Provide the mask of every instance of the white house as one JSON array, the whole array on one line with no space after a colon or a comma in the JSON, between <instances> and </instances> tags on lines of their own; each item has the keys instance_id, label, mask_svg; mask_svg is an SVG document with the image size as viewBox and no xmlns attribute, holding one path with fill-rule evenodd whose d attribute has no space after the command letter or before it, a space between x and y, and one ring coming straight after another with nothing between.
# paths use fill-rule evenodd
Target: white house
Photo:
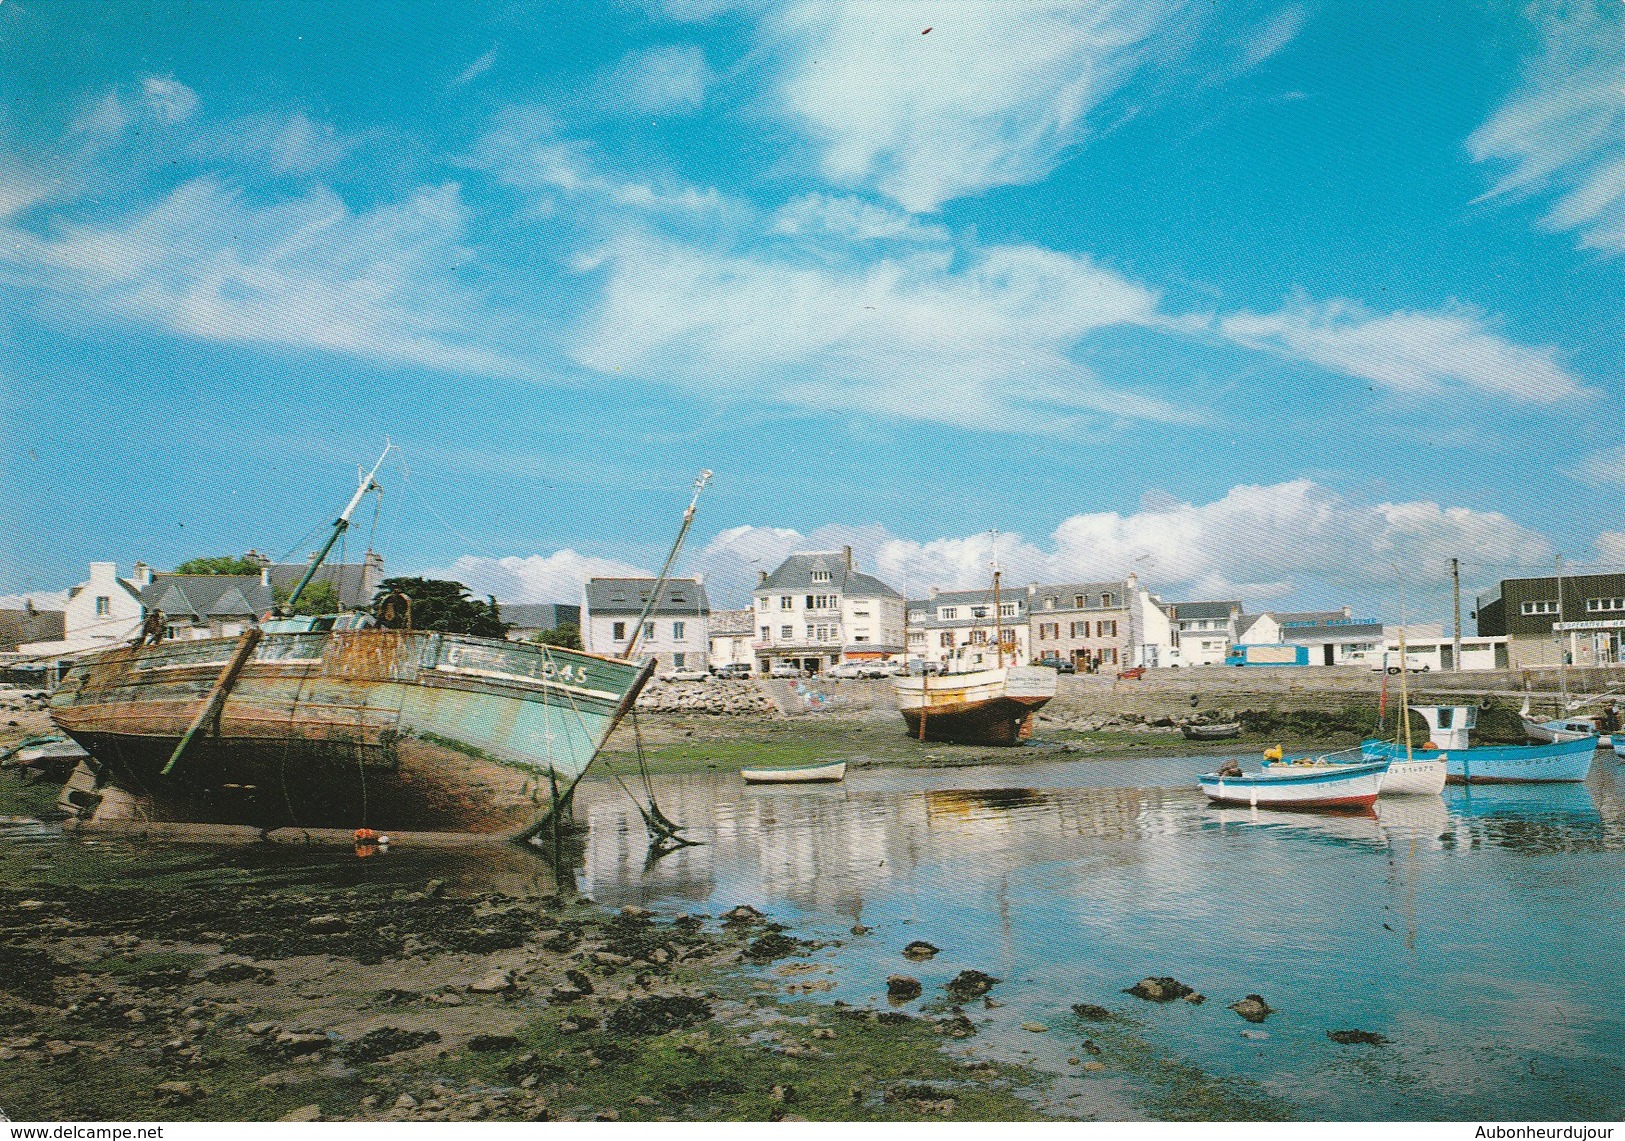
<instances>
[{"instance_id":1,"label":"white house","mask_svg":"<svg viewBox=\"0 0 1625 1141\"><path fill-rule=\"evenodd\" d=\"M134 563L132 579L119 578L115 562L91 562L87 581L70 588L64 610L64 637L61 641L25 643L17 647L20 655L44 655L103 649L133 640L141 629L144 616L139 593L152 581L152 572L143 562Z\"/></svg>"},{"instance_id":2,"label":"white house","mask_svg":"<svg viewBox=\"0 0 1625 1141\"><path fill-rule=\"evenodd\" d=\"M650 610L632 654L639 659L654 655L659 670L682 669L709 669L709 603L701 579L667 579L657 603ZM616 656L624 655L656 586L656 579L592 578L586 585L582 634L585 650Z\"/></svg>"},{"instance_id":3,"label":"white house","mask_svg":"<svg viewBox=\"0 0 1625 1141\"><path fill-rule=\"evenodd\" d=\"M1166 664L1185 666L1219 665L1224 664L1229 647L1236 642L1237 625L1243 614L1241 603L1235 600L1175 603L1165 604L1165 611L1171 626L1172 651Z\"/></svg>"},{"instance_id":4,"label":"white house","mask_svg":"<svg viewBox=\"0 0 1625 1141\"><path fill-rule=\"evenodd\" d=\"M958 670L995 667L999 662L999 639L1002 635L1004 664L1025 665L1031 660L1029 619L1032 587L1001 591L996 604L991 588L967 591L942 591L932 587L927 599L908 602L910 658L946 665L954 658Z\"/></svg>"},{"instance_id":5,"label":"white house","mask_svg":"<svg viewBox=\"0 0 1625 1141\"><path fill-rule=\"evenodd\" d=\"M710 618L709 645L710 666L714 670L725 665L742 664L754 668L755 616L754 608L713 611Z\"/></svg>"},{"instance_id":6,"label":"white house","mask_svg":"<svg viewBox=\"0 0 1625 1141\"><path fill-rule=\"evenodd\" d=\"M835 552L806 552L793 554L770 574L764 572L753 595L754 623L757 635L754 648L760 671L767 672L775 661L789 661L809 672L818 672L843 660L888 660L903 653L904 600L897 591L873 576L857 571L850 546Z\"/></svg>"}]
</instances>

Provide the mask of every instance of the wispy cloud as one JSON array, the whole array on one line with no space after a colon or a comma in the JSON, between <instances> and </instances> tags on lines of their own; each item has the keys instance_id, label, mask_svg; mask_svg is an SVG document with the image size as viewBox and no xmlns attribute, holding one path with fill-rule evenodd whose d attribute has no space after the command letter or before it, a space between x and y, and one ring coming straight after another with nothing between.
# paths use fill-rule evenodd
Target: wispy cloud
<instances>
[{"instance_id":1,"label":"wispy cloud","mask_svg":"<svg viewBox=\"0 0 1625 1141\"><path fill-rule=\"evenodd\" d=\"M187 120L196 112L199 102L198 97L192 89L172 76L148 76L142 82L142 94L147 107L164 122L174 124Z\"/></svg>"},{"instance_id":2,"label":"wispy cloud","mask_svg":"<svg viewBox=\"0 0 1625 1141\"><path fill-rule=\"evenodd\" d=\"M0 245L0 271L10 280L67 295L98 309L200 339L316 348L391 364L484 375L515 376L527 371L520 359L490 347L490 321L471 290L455 283L455 268L473 256L465 246L466 215L455 183L422 189L407 199L357 214L325 187L261 205L214 176L185 182L154 205L111 223L59 223L49 237L14 228Z\"/></svg>"},{"instance_id":3,"label":"wispy cloud","mask_svg":"<svg viewBox=\"0 0 1625 1141\"><path fill-rule=\"evenodd\" d=\"M1466 143L1475 161L1501 163L1504 172L1486 197L1550 194L1553 200L1541 223L1551 229L1577 232L1581 246L1625 253L1625 10L1617 1L1575 0L1541 10L1543 40L1541 50L1526 64L1520 85Z\"/></svg>"},{"instance_id":4,"label":"wispy cloud","mask_svg":"<svg viewBox=\"0 0 1625 1141\"><path fill-rule=\"evenodd\" d=\"M713 394L747 394L795 407L870 412L986 430L1027 426L1043 415L1050 429L1061 427L1067 414L1189 423L1194 414L1153 396L1110 388L1068 354L1090 333L1108 326L1158 324L1156 294L1089 259L1022 245L968 251L961 266L947 250L843 262L769 252L727 252L628 230L579 263L600 280L599 302L580 327L572 348L578 362L597 371L676 381Z\"/></svg>"},{"instance_id":5,"label":"wispy cloud","mask_svg":"<svg viewBox=\"0 0 1625 1141\"><path fill-rule=\"evenodd\" d=\"M950 234L946 226L922 222L904 211L853 196L824 194L815 192L792 200L777 211L770 222L772 232L783 235L822 238L834 237L860 243L899 241L913 243L940 244L949 242Z\"/></svg>"},{"instance_id":6,"label":"wispy cloud","mask_svg":"<svg viewBox=\"0 0 1625 1141\"><path fill-rule=\"evenodd\" d=\"M569 547L547 555L513 556L498 558L471 555L460 557L448 566L425 571L425 576L463 582L475 595L488 595L509 603L547 602L580 603L585 582L592 577L653 577L650 571L618 560L582 555Z\"/></svg>"},{"instance_id":7,"label":"wispy cloud","mask_svg":"<svg viewBox=\"0 0 1625 1141\"><path fill-rule=\"evenodd\" d=\"M695 45L683 44L644 49L630 53L595 84L601 106L624 113L649 114L683 114L699 110L715 78L702 49Z\"/></svg>"},{"instance_id":8,"label":"wispy cloud","mask_svg":"<svg viewBox=\"0 0 1625 1141\"><path fill-rule=\"evenodd\" d=\"M1318 304L1300 298L1273 314L1236 313L1219 321L1221 333L1241 345L1312 363L1336 373L1367 380L1407 396L1427 396L1458 387L1530 404L1553 404L1596 395L1562 365L1554 348L1518 345L1493 331L1485 315L1467 306L1454 305L1431 311L1374 312L1355 302L1336 300Z\"/></svg>"},{"instance_id":9,"label":"wispy cloud","mask_svg":"<svg viewBox=\"0 0 1625 1141\"><path fill-rule=\"evenodd\" d=\"M1295 5L1274 13L1255 31L1244 39L1235 70L1239 73L1252 69L1279 53L1297 37L1307 21L1307 11L1303 5Z\"/></svg>"},{"instance_id":10,"label":"wispy cloud","mask_svg":"<svg viewBox=\"0 0 1625 1141\"><path fill-rule=\"evenodd\" d=\"M453 80L454 86L460 86L468 84L491 69L497 58L497 48L493 46L462 70Z\"/></svg>"},{"instance_id":11,"label":"wispy cloud","mask_svg":"<svg viewBox=\"0 0 1625 1141\"><path fill-rule=\"evenodd\" d=\"M1593 486L1625 486L1625 444L1590 453L1563 473Z\"/></svg>"},{"instance_id":12,"label":"wispy cloud","mask_svg":"<svg viewBox=\"0 0 1625 1141\"><path fill-rule=\"evenodd\" d=\"M761 26L762 47L780 62L773 95L775 107L816 145L821 173L837 185L873 187L911 211L932 211L948 200L997 186L1039 181L1088 130L1090 114L1125 84L1144 62L1160 29L1180 19L1185 5L1106 2L1082 5L1065 0L1016 4L964 0L947 6L927 0L904 0L879 6L857 0L806 0L773 10Z\"/></svg>"}]
</instances>

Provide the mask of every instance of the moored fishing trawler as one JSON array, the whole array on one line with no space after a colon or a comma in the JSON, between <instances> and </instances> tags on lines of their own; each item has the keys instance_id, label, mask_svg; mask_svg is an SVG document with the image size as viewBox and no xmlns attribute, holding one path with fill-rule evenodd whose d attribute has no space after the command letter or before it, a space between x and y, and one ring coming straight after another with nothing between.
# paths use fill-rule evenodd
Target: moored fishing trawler
<instances>
[{"instance_id":1,"label":"moored fishing trawler","mask_svg":"<svg viewBox=\"0 0 1625 1141\"><path fill-rule=\"evenodd\" d=\"M911 735L920 740L982 745L1015 746L1030 736L1033 714L1056 695L1057 671L1043 666L1020 666L1016 660L1015 643L1006 639L1002 622L1000 592L1001 573L995 558L991 595L994 635L991 646L974 638L951 654L945 674L897 677L893 682L899 709Z\"/></svg>"},{"instance_id":2,"label":"moored fishing trawler","mask_svg":"<svg viewBox=\"0 0 1625 1141\"><path fill-rule=\"evenodd\" d=\"M1522 746L1470 746L1470 731L1476 727L1476 706L1409 706L1423 718L1429 728L1428 741L1420 748L1411 749L1409 759L1424 762L1444 762L1449 784L1567 782L1585 782L1598 742L1594 735L1568 741ZM1367 761L1405 759L1406 745L1372 739L1362 743L1362 754Z\"/></svg>"},{"instance_id":3,"label":"moored fishing trawler","mask_svg":"<svg viewBox=\"0 0 1625 1141\"><path fill-rule=\"evenodd\" d=\"M51 718L91 755L64 794L88 825L157 822L250 824L266 829L282 827L512 833L534 823L542 811L568 801L569 794L654 671L654 661L611 656L493 638L410 629L409 608L386 629L366 611L306 617L288 614L373 482L377 464L360 485L281 613L236 637L125 646L93 654L75 665L52 697Z\"/></svg>"}]
</instances>

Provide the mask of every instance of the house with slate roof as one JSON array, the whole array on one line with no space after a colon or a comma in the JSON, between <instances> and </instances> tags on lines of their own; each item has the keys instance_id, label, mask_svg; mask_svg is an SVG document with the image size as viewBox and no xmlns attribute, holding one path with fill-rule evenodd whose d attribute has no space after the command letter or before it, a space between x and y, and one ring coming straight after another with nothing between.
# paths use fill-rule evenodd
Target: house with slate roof
<instances>
[{"instance_id":1,"label":"house with slate roof","mask_svg":"<svg viewBox=\"0 0 1625 1141\"><path fill-rule=\"evenodd\" d=\"M164 613L166 640L189 640L237 636L271 610L276 603L266 574L257 575L218 575L156 574L139 594L143 615L156 608Z\"/></svg>"},{"instance_id":2,"label":"house with slate roof","mask_svg":"<svg viewBox=\"0 0 1625 1141\"><path fill-rule=\"evenodd\" d=\"M22 643L62 642L65 636L65 612L61 610L47 610L36 608L31 599L25 599L25 605L19 609L0 609L0 653L14 653Z\"/></svg>"},{"instance_id":3,"label":"house with slate roof","mask_svg":"<svg viewBox=\"0 0 1625 1141\"><path fill-rule=\"evenodd\" d=\"M649 613L633 655L638 659L655 656L659 673L675 669L708 670L708 630L710 605L701 579L668 579ZM592 578L586 583L584 621L581 628L585 649L594 653L623 656L659 580L651 578Z\"/></svg>"},{"instance_id":4,"label":"house with slate roof","mask_svg":"<svg viewBox=\"0 0 1625 1141\"><path fill-rule=\"evenodd\" d=\"M718 610L711 613L709 636L710 665L713 670L725 665L743 665L755 669L755 608L749 607L741 609Z\"/></svg>"},{"instance_id":5,"label":"house with slate roof","mask_svg":"<svg viewBox=\"0 0 1625 1141\"><path fill-rule=\"evenodd\" d=\"M1194 666L1223 664L1230 646L1237 642L1237 626L1244 612L1239 600L1221 601L1202 601L1166 604L1165 608L1172 627L1173 645L1172 665Z\"/></svg>"},{"instance_id":6,"label":"house with slate roof","mask_svg":"<svg viewBox=\"0 0 1625 1141\"><path fill-rule=\"evenodd\" d=\"M136 562L131 579L119 577L115 562L94 562L89 564L89 579L69 589L63 612L62 631L56 638L21 642L17 651L24 655L64 654L108 648L133 640L141 628L144 615L140 601L140 590L150 579L151 572L144 563Z\"/></svg>"},{"instance_id":7,"label":"house with slate roof","mask_svg":"<svg viewBox=\"0 0 1625 1141\"><path fill-rule=\"evenodd\" d=\"M788 557L771 574L764 572L752 596L757 636L754 647L759 671L768 672L776 661L789 661L807 673L818 673L842 661L893 660L903 656L904 601L900 593L877 578L857 569L850 546L837 551L799 552Z\"/></svg>"},{"instance_id":8,"label":"house with slate roof","mask_svg":"<svg viewBox=\"0 0 1625 1141\"><path fill-rule=\"evenodd\" d=\"M319 567L311 582L325 582L333 586L343 610L370 609L384 576L384 559L379 553L368 550L360 563L328 562ZM261 566L274 593L285 598L292 592L308 568L309 560L303 564L278 564L253 549L244 556Z\"/></svg>"},{"instance_id":9,"label":"house with slate roof","mask_svg":"<svg viewBox=\"0 0 1625 1141\"><path fill-rule=\"evenodd\" d=\"M1002 590L997 605L997 622L991 586L972 591L942 591L932 587L928 599L908 602L910 657L945 665L957 654L961 663L956 669L994 668L998 663L997 639L1002 635L1005 665L1029 662L1030 631L1028 623L1033 587Z\"/></svg>"},{"instance_id":10,"label":"house with slate roof","mask_svg":"<svg viewBox=\"0 0 1625 1141\"><path fill-rule=\"evenodd\" d=\"M581 607L576 605L553 603L500 603L499 608L499 620L509 624L507 639L513 641L527 641L538 634L565 626L581 627Z\"/></svg>"}]
</instances>

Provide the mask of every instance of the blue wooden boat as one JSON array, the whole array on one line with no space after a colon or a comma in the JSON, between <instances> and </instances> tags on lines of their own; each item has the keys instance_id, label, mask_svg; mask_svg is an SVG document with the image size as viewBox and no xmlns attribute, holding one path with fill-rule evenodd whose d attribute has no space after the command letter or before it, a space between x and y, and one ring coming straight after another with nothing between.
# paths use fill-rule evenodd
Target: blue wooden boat
<instances>
[{"instance_id":1,"label":"blue wooden boat","mask_svg":"<svg viewBox=\"0 0 1625 1141\"><path fill-rule=\"evenodd\" d=\"M1425 746L1410 753L1415 761L1445 760L1448 784L1580 782L1586 781L1598 742L1595 735L1568 741L1518 746L1470 746L1470 731L1476 727L1476 706L1409 706L1426 720L1430 732ZM1405 745L1371 738L1362 743L1362 755L1369 760L1391 760L1405 757Z\"/></svg>"},{"instance_id":2,"label":"blue wooden boat","mask_svg":"<svg viewBox=\"0 0 1625 1141\"><path fill-rule=\"evenodd\" d=\"M1216 772L1198 777L1200 788L1210 800L1221 803L1288 809L1341 810L1369 810L1377 798L1388 762L1385 758L1360 764L1295 766L1276 764L1260 772L1223 775Z\"/></svg>"}]
</instances>

